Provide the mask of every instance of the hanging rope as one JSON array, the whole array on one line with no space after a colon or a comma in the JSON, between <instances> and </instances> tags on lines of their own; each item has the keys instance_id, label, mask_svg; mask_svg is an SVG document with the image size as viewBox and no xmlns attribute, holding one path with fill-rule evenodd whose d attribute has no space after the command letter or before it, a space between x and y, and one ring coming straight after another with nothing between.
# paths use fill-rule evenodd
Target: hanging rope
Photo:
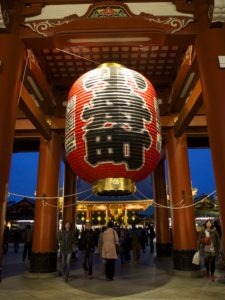
<instances>
[{"instance_id":1,"label":"hanging rope","mask_svg":"<svg viewBox=\"0 0 225 300\"><path fill-rule=\"evenodd\" d=\"M58 205L55 205L51 204L44 200L42 200L42 202L43 206L47 206L51 207L58 208ZM76 206L77 204L76 202L71 204L65 205L62 207L66 208L64 207L69 207ZM80 201L81 202L85 201L91 197L92 195L93 194L89 194L86 198Z\"/></svg>"},{"instance_id":2,"label":"hanging rope","mask_svg":"<svg viewBox=\"0 0 225 300\"><path fill-rule=\"evenodd\" d=\"M33 199L37 200L41 199L42 201L42 199L46 200L51 199L57 199L61 196L53 196L49 197L45 196L38 196L40 197L34 196L30 196L22 194L20 194L9 192L8 195L8 197L13 196L17 196L17 197ZM83 193L91 191L90 187L89 189L79 192L72 194L64 195L63 198L71 197L76 196Z\"/></svg>"},{"instance_id":3,"label":"hanging rope","mask_svg":"<svg viewBox=\"0 0 225 300\"><path fill-rule=\"evenodd\" d=\"M27 54L26 59L25 65L24 69L21 82L20 86L18 99L17 103L19 103L22 91L24 81L27 69L28 63L28 56Z\"/></svg>"},{"instance_id":4,"label":"hanging rope","mask_svg":"<svg viewBox=\"0 0 225 300\"><path fill-rule=\"evenodd\" d=\"M56 50L57 50L70 55L76 57L89 61L94 63L98 65L100 65L100 63L96 61L92 60L89 59L81 56L77 54L73 53L70 52L59 48L56 48Z\"/></svg>"},{"instance_id":5,"label":"hanging rope","mask_svg":"<svg viewBox=\"0 0 225 300\"><path fill-rule=\"evenodd\" d=\"M152 204L156 207L164 208L172 210L180 209L184 209L196 206L198 203L202 202L206 199L217 192L216 191L215 189L214 191L205 196L205 197L194 203L189 205L184 205L184 199L172 206L166 206L153 201ZM11 195L23 198L33 199L42 201L43 206L46 206L57 207L57 205L54 205L47 202L47 200L56 199L60 198L59 197L59 196L48 197L43 195L38 197L34 196L28 196L26 195L9 192L8 197ZM74 197L83 193L92 191L90 190L92 189L88 189L83 191L72 194L70 194L62 196L62 198ZM148 197L139 190L136 191L141 194L144 198L144 200L146 200L150 199ZM71 203L73 204L64 205L64 207L71 207L76 205L78 203ZM82 200L82 202L88 199L92 196L91 192L86 198ZM139 198L136 194L132 195L138 200L143 200ZM186 197L188 196L184 195L186 199Z\"/></svg>"},{"instance_id":6,"label":"hanging rope","mask_svg":"<svg viewBox=\"0 0 225 300\"><path fill-rule=\"evenodd\" d=\"M184 205L184 199L183 199L178 203L177 203L173 206L168 206L162 205L154 201L152 202L152 206L153 204L156 208L157 206L159 207L168 209L173 210L180 209L184 209L196 206L198 203L202 202L206 199L217 192L216 191L215 189L214 191L210 193L206 196L198 201L193 203L193 204L188 205ZM140 194L144 196L147 201L148 198L140 191L138 191ZM179 205L183 205L179 207L176 206ZM192 197L191 197L192 199L194 198ZM185 196L186 198L186 195Z\"/></svg>"}]
</instances>

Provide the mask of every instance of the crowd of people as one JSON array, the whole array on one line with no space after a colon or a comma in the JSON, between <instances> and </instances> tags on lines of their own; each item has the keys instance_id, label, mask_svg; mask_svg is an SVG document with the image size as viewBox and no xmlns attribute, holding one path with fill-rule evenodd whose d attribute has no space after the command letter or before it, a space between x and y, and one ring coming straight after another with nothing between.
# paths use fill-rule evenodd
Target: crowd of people
<instances>
[{"instance_id":1,"label":"crowd of people","mask_svg":"<svg viewBox=\"0 0 225 300\"><path fill-rule=\"evenodd\" d=\"M62 266L61 273L67 283L70 273L71 260L73 253L80 252L82 261L82 265L86 277L91 280L93 273L93 261L94 255L100 256L104 265L105 276L107 280L113 280L115 275L115 265L116 259L120 259L120 264L127 264L133 262L135 265L139 263L141 254L146 252L146 246L149 246L150 253L154 253L154 241L156 234L153 223L144 227L136 226L134 223L131 228L115 226L111 220L107 225L100 228L92 229L91 224L88 222L83 226L81 231L75 230L70 221L66 221L58 234L57 241ZM221 253L222 256L221 239L222 234L220 225L218 221L207 220L198 234L198 249L201 256L204 257L204 263L207 277L214 281L215 277L216 260ZM31 226L27 225L25 229L22 233L18 228L13 231L13 235L11 237L9 227L5 227L3 239L3 254L7 255L10 239L14 242L14 252L18 254L20 242L23 242L22 260L30 260L32 249L32 241L33 231Z\"/></svg>"},{"instance_id":2,"label":"crowd of people","mask_svg":"<svg viewBox=\"0 0 225 300\"><path fill-rule=\"evenodd\" d=\"M22 259L24 262L27 258L29 261L31 257L32 245L33 232L32 228L30 224L27 224L24 230L19 229L18 227L13 230L10 231L9 227L7 226L6 225L4 230L3 237L3 255L7 255L9 248L9 243L13 241L14 248L14 252L17 253L19 252L19 248L21 243L23 244L23 250Z\"/></svg>"},{"instance_id":3,"label":"crowd of people","mask_svg":"<svg viewBox=\"0 0 225 300\"><path fill-rule=\"evenodd\" d=\"M100 231L99 228L92 230L90 223L87 223L80 233L77 232L78 247L82 254L82 262L85 274L87 278L91 279L93 272L93 255L96 254L100 255L104 264L105 276L107 280L113 280L115 273L115 263L116 259L120 259L121 264L126 264L132 262L135 264L139 264L141 253L145 253L146 249L148 245L151 253L154 253L154 240L156 236L153 224L151 224L145 227L136 227L134 223L131 228L114 227L112 222L109 222L107 227L103 226ZM216 260L222 252L221 243L221 235L222 237L221 227L218 221L207 220L203 225L201 230L198 234L197 242L199 251L201 255L204 259L204 263L207 277L214 281L215 277ZM66 282L68 279L69 273L64 274ZM73 251L71 247L71 253Z\"/></svg>"},{"instance_id":4,"label":"crowd of people","mask_svg":"<svg viewBox=\"0 0 225 300\"><path fill-rule=\"evenodd\" d=\"M67 282L68 282L70 265L72 254L77 245L78 248L81 253L82 260L82 264L86 277L90 279L92 278L93 268L93 258L94 254L101 256L104 265L105 275L107 280L113 280L115 272L115 262L117 258L120 258L121 264L125 264L131 262L131 253L132 251L133 260L135 264L139 263L141 251L145 254L146 246L150 244L150 251L154 253L154 245L153 241L156 235L153 225L150 225L145 228L133 226L129 229L120 227L114 227L113 222L109 222L107 226L103 226L101 229L97 228L93 231L90 223L86 223L84 228L80 232L76 229L76 239L73 238L73 230L70 222L66 221L63 228L59 233L58 238L62 261L62 274Z\"/></svg>"}]
</instances>

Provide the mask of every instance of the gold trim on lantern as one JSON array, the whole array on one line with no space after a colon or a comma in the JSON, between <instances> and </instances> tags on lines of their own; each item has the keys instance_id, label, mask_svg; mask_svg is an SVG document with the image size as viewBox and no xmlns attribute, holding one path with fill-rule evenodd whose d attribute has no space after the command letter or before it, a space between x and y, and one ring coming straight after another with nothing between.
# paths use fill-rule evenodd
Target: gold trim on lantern
<instances>
[{"instance_id":1,"label":"gold trim on lantern","mask_svg":"<svg viewBox=\"0 0 225 300\"><path fill-rule=\"evenodd\" d=\"M105 62L107 63L103 63L98 66L98 68L111 67L123 68L123 65L119 64L120 63L110 62Z\"/></svg>"},{"instance_id":2,"label":"gold trim on lantern","mask_svg":"<svg viewBox=\"0 0 225 300\"><path fill-rule=\"evenodd\" d=\"M105 179L100 179L93 183L92 188L93 192L98 195L107 195L111 196L115 195L117 196L128 195L135 192L136 190L135 182L133 180L126 178L103 178Z\"/></svg>"}]
</instances>

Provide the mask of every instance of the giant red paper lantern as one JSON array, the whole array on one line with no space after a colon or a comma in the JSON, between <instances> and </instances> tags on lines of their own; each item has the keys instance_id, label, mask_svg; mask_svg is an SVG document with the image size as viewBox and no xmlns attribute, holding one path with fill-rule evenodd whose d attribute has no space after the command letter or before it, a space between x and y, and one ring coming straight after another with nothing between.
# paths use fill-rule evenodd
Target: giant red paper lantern
<instances>
[{"instance_id":1,"label":"giant red paper lantern","mask_svg":"<svg viewBox=\"0 0 225 300\"><path fill-rule=\"evenodd\" d=\"M139 73L114 63L108 63L86 73L77 80L73 85L69 93L68 98L66 117L66 127L65 140L66 156L69 164L74 172L84 180L93 184L93 190L99 194L119 195L128 194L134 191L134 182L144 179L148 175L154 170L160 158L161 144L161 136L157 98L156 93L151 83Z\"/></svg>"}]
</instances>

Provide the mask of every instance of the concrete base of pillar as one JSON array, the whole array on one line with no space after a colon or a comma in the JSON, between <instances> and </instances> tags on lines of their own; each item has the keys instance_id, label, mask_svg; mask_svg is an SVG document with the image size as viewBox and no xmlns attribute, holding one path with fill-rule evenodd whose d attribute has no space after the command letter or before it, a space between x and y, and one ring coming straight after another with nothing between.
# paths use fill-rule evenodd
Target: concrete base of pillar
<instances>
[{"instance_id":1,"label":"concrete base of pillar","mask_svg":"<svg viewBox=\"0 0 225 300\"><path fill-rule=\"evenodd\" d=\"M172 255L172 247L171 243L156 243L156 249L157 257L171 257Z\"/></svg>"},{"instance_id":2,"label":"concrete base of pillar","mask_svg":"<svg viewBox=\"0 0 225 300\"><path fill-rule=\"evenodd\" d=\"M200 270L200 266L192 264L193 255L195 254L196 250L197 249L192 249L190 250L173 250L173 254L174 270L183 271L195 271Z\"/></svg>"},{"instance_id":3,"label":"concrete base of pillar","mask_svg":"<svg viewBox=\"0 0 225 300\"><path fill-rule=\"evenodd\" d=\"M51 252L47 253L32 253L31 255L30 268L30 272L33 273L53 273L57 271L57 253L55 252Z\"/></svg>"}]
</instances>

